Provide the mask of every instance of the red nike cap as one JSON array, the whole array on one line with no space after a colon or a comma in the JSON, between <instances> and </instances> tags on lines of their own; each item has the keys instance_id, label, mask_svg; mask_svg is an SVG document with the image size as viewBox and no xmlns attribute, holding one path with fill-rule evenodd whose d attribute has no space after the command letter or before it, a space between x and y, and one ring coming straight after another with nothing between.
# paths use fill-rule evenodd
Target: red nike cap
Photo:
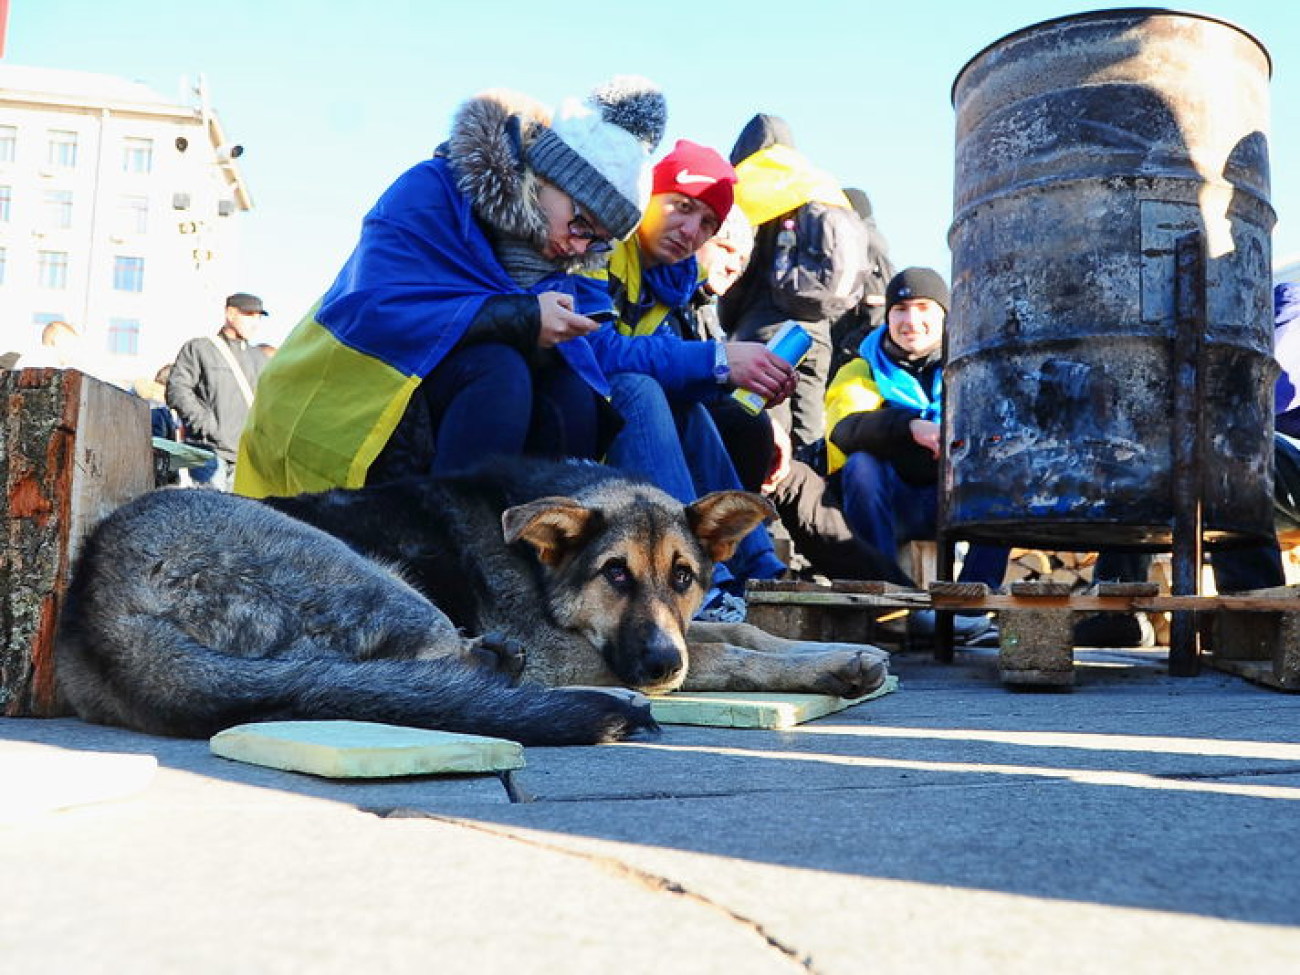
<instances>
[{"instance_id":1,"label":"red nike cap","mask_svg":"<svg viewBox=\"0 0 1300 975\"><path fill-rule=\"evenodd\" d=\"M681 138L667 155L653 167L652 193L657 194L673 192L701 200L713 210L720 223L725 220L734 202L734 187L738 177L734 168L715 150Z\"/></svg>"}]
</instances>

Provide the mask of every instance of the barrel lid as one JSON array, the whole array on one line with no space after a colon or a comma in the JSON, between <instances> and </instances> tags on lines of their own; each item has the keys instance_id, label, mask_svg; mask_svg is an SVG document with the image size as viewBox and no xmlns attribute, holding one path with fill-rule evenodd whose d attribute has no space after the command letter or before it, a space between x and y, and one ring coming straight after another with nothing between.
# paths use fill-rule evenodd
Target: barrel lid
<instances>
[{"instance_id":1,"label":"barrel lid","mask_svg":"<svg viewBox=\"0 0 1300 975\"><path fill-rule=\"evenodd\" d=\"M1132 7L1128 8L1111 8L1060 16L1032 24L1007 34L985 46L967 61L957 74L950 89L950 103L955 104L957 87L966 71L992 49L1002 46L1012 39L1062 23L1112 18L1117 16L1140 17L1160 15L1192 18L1221 24L1238 32L1252 41L1262 52L1268 65L1268 74L1271 79L1273 65L1272 58L1267 48L1256 36L1239 25L1223 18L1200 13L1155 7Z\"/></svg>"}]
</instances>

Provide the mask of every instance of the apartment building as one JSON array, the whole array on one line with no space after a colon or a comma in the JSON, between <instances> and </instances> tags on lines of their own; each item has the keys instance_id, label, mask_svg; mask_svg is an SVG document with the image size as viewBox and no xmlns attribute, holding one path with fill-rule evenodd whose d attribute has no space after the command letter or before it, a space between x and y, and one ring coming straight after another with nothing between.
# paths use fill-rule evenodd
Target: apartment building
<instances>
[{"instance_id":1,"label":"apartment building","mask_svg":"<svg viewBox=\"0 0 1300 975\"><path fill-rule=\"evenodd\" d=\"M171 361L183 340L219 325L223 297L236 289L239 215L253 206L236 161L243 150L227 138L201 81L187 94L193 104L167 99L143 85L115 77L72 71L0 65L0 351L32 349L48 321L64 319L80 331L86 369L105 379L126 384Z\"/></svg>"}]
</instances>

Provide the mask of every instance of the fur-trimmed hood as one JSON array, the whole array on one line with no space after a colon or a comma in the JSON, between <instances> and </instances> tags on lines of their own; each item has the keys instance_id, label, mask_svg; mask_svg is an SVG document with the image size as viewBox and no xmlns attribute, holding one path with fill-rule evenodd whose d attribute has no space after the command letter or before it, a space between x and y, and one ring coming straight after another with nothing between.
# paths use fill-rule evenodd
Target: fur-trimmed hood
<instances>
[{"instance_id":1,"label":"fur-trimmed hood","mask_svg":"<svg viewBox=\"0 0 1300 975\"><path fill-rule=\"evenodd\" d=\"M547 232L546 219L538 203L539 177L526 165L524 151L550 119L550 112L544 105L527 95L503 89L493 89L475 96L463 103L455 115L445 151L460 190L469 198L476 216L490 227L494 234L521 239L540 249L545 244Z\"/></svg>"}]
</instances>

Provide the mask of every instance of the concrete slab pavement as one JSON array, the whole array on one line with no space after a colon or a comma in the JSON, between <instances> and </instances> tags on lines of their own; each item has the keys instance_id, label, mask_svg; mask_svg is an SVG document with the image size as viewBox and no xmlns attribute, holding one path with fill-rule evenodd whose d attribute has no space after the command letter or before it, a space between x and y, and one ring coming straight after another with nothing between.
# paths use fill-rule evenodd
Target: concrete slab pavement
<instances>
[{"instance_id":1,"label":"concrete slab pavement","mask_svg":"<svg viewBox=\"0 0 1300 975\"><path fill-rule=\"evenodd\" d=\"M134 797L48 813L0 826L0 868L10 888L0 918L0 962L6 972L334 971L601 972L1288 972L1300 970L1300 699L1211 672L1189 679L1169 678L1157 652L1082 653L1077 688L1064 694L1004 690L991 652L964 652L950 668L922 656L895 656L901 691L787 732L671 727L657 738L597 748L528 750L515 803L496 777L429 778L373 783L336 782L219 760L202 743L161 739L64 720L0 719L0 777L5 757L49 750L153 754L160 766L152 785Z\"/></svg>"}]
</instances>

